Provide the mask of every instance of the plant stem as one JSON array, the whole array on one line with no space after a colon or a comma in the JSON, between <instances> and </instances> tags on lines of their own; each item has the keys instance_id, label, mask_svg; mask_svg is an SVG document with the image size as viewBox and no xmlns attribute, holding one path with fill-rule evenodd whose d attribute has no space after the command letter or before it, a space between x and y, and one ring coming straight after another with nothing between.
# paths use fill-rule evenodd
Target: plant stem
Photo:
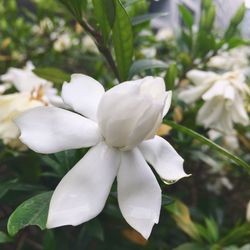
<instances>
[{"instance_id":1,"label":"plant stem","mask_svg":"<svg viewBox=\"0 0 250 250\"><path fill-rule=\"evenodd\" d=\"M119 83L121 79L120 78L119 73L111 53L109 49L106 46L103 41L102 35L93 28L86 20L82 19L83 20L78 20L79 24L83 27L83 29L87 31L93 38L97 47L102 54L103 55L110 66L115 76L118 79Z\"/></svg>"}]
</instances>

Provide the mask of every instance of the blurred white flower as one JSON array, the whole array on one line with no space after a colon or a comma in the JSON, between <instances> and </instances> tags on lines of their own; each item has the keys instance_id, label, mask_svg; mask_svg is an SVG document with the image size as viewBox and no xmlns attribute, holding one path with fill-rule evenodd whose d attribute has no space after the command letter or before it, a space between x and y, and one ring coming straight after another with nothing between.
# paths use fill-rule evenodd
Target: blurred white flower
<instances>
[{"instance_id":1,"label":"blurred white flower","mask_svg":"<svg viewBox=\"0 0 250 250\"><path fill-rule=\"evenodd\" d=\"M52 21L52 20L47 17L46 17L40 21L38 25L34 25L32 28L32 30L35 34L39 35L43 35L46 31L49 32L51 32L53 30L54 26L53 22Z\"/></svg>"},{"instance_id":2,"label":"blurred white flower","mask_svg":"<svg viewBox=\"0 0 250 250\"><path fill-rule=\"evenodd\" d=\"M40 86L45 85L49 82L46 80L41 78L34 74L32 70L35 68L33 64L29 61L23 69L15 68L9 68L6 74L2 75L0 78L2 82L13 84L18 91L20 92L24 92L28 91L29 92L33 90L38 88Z\"/></svg>"},{"instance_id":3,"label":"blurred white flower","mask_svg":"<svg viewBox=\"0 0 250 250\"><path fill-rule=\"evenodd\" d=\"M98 50L96 45L92 38L88 35L85 35L82 40L82 45L84 50L87 51L95 53L98 53Z\"/></svg>"},{"instance_id":4,"label":"blurred white flower","mask_svg":"<svg viewBox=\"0 0 250 250\"><path fill-rule=\"evenodd\" d=\"M218 195L220 195L225 187L228 190L232 190L234 187L232 183L228 178L224 176L220 176L219 178L215 178L210 184L210 182L206 183L206 186L209 191L214 193Z\"/></svg>"},{"instance_id":5,"label":"blurred white flower","mask_svg":"<svg viewBox=\"0 0 250 250\"><path fill-rule=\"evenodd\" d=\"M35 107L40 106L48 105L52 102L58 104L62 103L61 98L57 94L57 90L52 87L52 83L35 75L32 71L34 69L34 65L30 62L28 62L24 69L10 68L7 73L1 76L1 80L7 84L13 84L19 92L14 94L2 95L0 97L0 138L4 141L2 142L11 146L20 149L24 148L23 144L18 140L19 134L19 130L13 122L13 118L14 119L24 111Z\"/></svg>"},{"instance_id":6,"label":"blurred white flower","mask_svg":"<svg viewBox=\"0 0 250 250\"><path fill-rule=\"evenodd\" d=\"M141 51L142 55L146 58L153 58L155 57L157 52L156 49L157 48L151 47L145 47L141 49Z\"/></svg>"},{"instance_id":7,"label":"blurred white flower","mask_svg":"<svg viewBox=\"0 0 250 250\"><path fill-rule=\"evenodd\" d=\"M235 48L228 51L221 52L221 53L211 58L207 65L210 67L215 68L227 71L230 70L243 70L247 72L249 69L249 65L250 47L244 46L236 48Z\"/></svg>"},{"instance_id":8,"label":"blurred white flower","mask_svg":"<svg viewBox=\"0 0 250 250\"><path fill-rule=\"evenodd\" d=\"M57 37L53 45L54 50L60 52L61 52L70 48L71 48L74 43L73 41L74 39L69 35L71 34L64 32L66 33L59 34L55 33L54 36L58 36Z\"/></svg>"},{"instance_id":9,"label":"blurred white flower","mask_svg":"<svg viewBox=\"0 0 250 250\"><path fill-rule=\"evenodd\" d=\"M191 103L201 98L205 101L205 102L198 112L197 119L197 123L204 126L206 128L213 128L225 134L233 134L234 132L233 126L235 122L245 126L249 124L249 118L244 106L245 97L250 94L250 90L245 81L245 77L243 73L239 71L233 71L220 75L213 72L208 72L197 70L192 70L187 73L187 77L196 85L186 90L183 90L179 95L180 99L187 103Z\"/></svg>"},{"instance_id":10,"label":"blurred white flower","mask_svg":"<svg viewBox=\"0 0 250 250\"><path fill-rule=\"evenodd\" d=\"M91 77L79 74L73 74L70 83L64 83L62 91L62 97L65 103L70 106L76 113L53 107L40 107L27 111L17 119L16 123L20 129L22 142L38 153L55 153L63 150L86 147L92 147L84 157L66 174L57 187L51 199L47 224L48 229L65 225L77 225L87 221L98 215L102 211L110 191L113 181L117 177L119 207L126 221L146 238L150 235L153 225L158 223L161 205L161 190L154 175L146 161L150 163L163 180L170 181L175 181L183 177L187 176L183 169L183 160L167 141L155 134L170 106L171 100L171 92L166 92L164 80L160 78L147 77L139 80L124 82L105 92L103 86Z\"/></svg>"},{"instance_id":11,"label":"blurred white flower","mask_svg":"<svg viewBox=\"0 0 250 250\"><path fill-rule=\"evenodd\" d=\"M172 29L168 27L163 28L159 29L155 37L157 41L161 41L166 42L173 39L174 37L174 33Z\"/></svg>"},{"instance_id":12,"label":"blurred white flower","mask_svg":"<svg viewBox=\"0 0 250 250\"><path fill-rule=\"evenodd\" d=\"M16 94L12 94L4 95L0 96L0 137L2 140L4 144L8 145L13 148L15 148L21 150L26 149L26 147L20 142L18 138L20 134L20 133L17 127L13 121L13 119L14 119L24 111L28 109L43 105L41 102L36 100L30 99L30 95L27 93L14 93Z\"/></svg>"},{"instance_id":13,"label":"blurred white flower","mask_svg":"<svg viewBox=\"0 0 250 250\"><path fill-rule=\"evenodd\" d=\"M224 134L218 131L214 130L209 130L208 135L210 139L214 141L220 139L221 137L223 144L223 146L233 151L239 149L239 141L235 130L234 132L233 130L232 134Z\"/></svg>"}]
</instances>

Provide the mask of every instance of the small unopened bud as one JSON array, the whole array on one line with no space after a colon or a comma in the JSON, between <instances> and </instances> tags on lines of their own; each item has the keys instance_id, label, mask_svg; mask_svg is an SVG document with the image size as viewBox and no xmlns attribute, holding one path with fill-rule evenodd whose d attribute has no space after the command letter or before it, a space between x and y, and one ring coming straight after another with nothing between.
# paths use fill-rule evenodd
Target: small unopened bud
<instances>
[{"instance_id":1,"label":"small unopened bud","mask_svg":"<svg viewBox=\"0 0 250 250\"><path fill-rule=\"evenodd\" d=\"M236 13L231 20L231 24L234 26L236 26L241 22L244 17L246 9L244 4L242 4L238 9Z\"/></svg>"}]
</instances>

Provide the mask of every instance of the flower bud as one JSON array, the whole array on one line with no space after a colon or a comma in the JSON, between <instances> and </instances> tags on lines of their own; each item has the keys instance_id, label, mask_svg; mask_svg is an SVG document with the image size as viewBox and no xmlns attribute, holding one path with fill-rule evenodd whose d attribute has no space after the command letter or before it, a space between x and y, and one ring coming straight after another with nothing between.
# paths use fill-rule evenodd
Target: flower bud
<instances>
[{"instance_id":1,"label":"flower bud","mask_svg":"<svg viewBox=\"0 0 250 250\"><path fill-rule=\"evenodd\" d=\"M145 77L144 79L130 82L125 82L113 88L105 93L99 105L98 112L98 122L104 139L108 145L119 148L123 150L128 150L139 144L142 140L153 138L157 130L161 123L166 100L169 100L169 92L165 92L165 85L162 78Z\"/></svg>"}]
</instances>

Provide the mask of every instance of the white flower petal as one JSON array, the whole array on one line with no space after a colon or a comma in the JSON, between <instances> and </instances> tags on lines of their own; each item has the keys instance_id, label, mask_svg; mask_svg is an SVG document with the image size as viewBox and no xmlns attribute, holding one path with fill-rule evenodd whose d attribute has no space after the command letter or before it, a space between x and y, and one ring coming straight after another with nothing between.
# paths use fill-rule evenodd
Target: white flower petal
<instances>
[{"instance_id":1,"label":"white flower petal","mask_svg":"<svg viewBox=\"0 0 250 250\"><path fill-rule=\"evenodd\" d=\"M89 118L96 121L96 115L98 106L101 99L105 91L103 87L99 82L92 78L88 76L81 74L72 74L70 83L64 83L62 90L62 97L65 103L70 106L76 111Z\"/></svg>"},{"instance_id":2,"label":"white flower petal","mask_svg":"<svg viewBox=\"0 0 250 250\"><path fill-rule=\"evenodd\" d=\"M249 117L244 107L244 103L241 96L240 97L237 93L235 101L233 104L231 112L232 112L232 118L235 123L238 123L243 125L246 126L249 124Z\"/></svg>"},{"instance_id":3,"label":"white flower petal","mask_svg":"<svg viewBox=\"0 0 250 250\"><path fill-rule=\"evenodd\" d=\"M232 106L231 100L224 100L224 98L220 96L217 96L205 102L198 112L196 120L197 120L197 124L206 126L204 127L207 128L213 128L225 133L229 134L233 132L233 123L231 111L233 104Z\"/></svg>"},{"instance_id":4,"label":"white flower petal","mask_svg":"<svg viewBox=\"0 0 250 250\"><path fill-rule=\"evenodd\" d=\"M12 67L8 69L7 73L1 76L1 80L5 82L12 83L16 88L19 92L29 92L37 88L46 84L47 84L47 80L44 79L39 77L32 72L34 68L34 66L31 62L27 62L26 66L24 69L12 68Z\"/></svg>"},{"instance_id":5,"label":"white flower petal","mask_svg":"<svg viewBox=\"0 0 250 250\"><path fill-rule=\"evenodd\" d=\"M228 86L230 83L226 80L219 80L217 81L216 81L212 87L202 95L202 99L206 101L207 100L209 100L213 98L214 97L219 96L223 96L225 95L225 91Z\"/></svg>"},{"instance_id":6,"label":"white flower petal","mask_svg":"<svg viewBox=\"0 0 250 250\"><path fill-rule=\"evenodd\" d=\"M96 123L79 115L69 111L53 107L37 107L26 112L16 119L16 123L21 132L20 140L30 148L35 151L41 153L53 153L69 149L93 146L101 140L98 127Z\"/></svg>"},{"instance_id":7,"label":"white flower petal","mask_svg":"<svg viewBox=\"0 0 250 250\"><path fill-rule=\"evenodd\" d=\"M166 115L169 110L169 109L171 105L172 95L172 91L169 91L165 92L166 96L165 103L163 111L162 118Z\"/></svg>"},{"instance_id":8,"label":"white flower petal","mask_svg":"<svg viewBox=\"0 0 250 250\"><path fill-rule=\"evenodd\" d=\"M199 70L193 69L195 70L190 70L186 75L188 79L192 81L194 84L198 86L199 85L203 84L209 80L214 78L218 75L216 73L212 72L209 71L209 72Z\"/></svg>"},{"instance_id":9,"label":"white flower petal","mask_svg":"<svg viewBox=\"0 0 250 250\"><path fill-rule=\"evenodd\" d=\"M57 187L54 192L50 204L47 224L47 228L52 228L67 225L78 225L91 219L98 215L102 211L114 180L117 174L117 170L120 163L120 155L119 151L108 147L105 143L101 142L100 144L90 149L86 155L66 174Z\"/></svg>"},{"instance_id":10,"label":"white flower petal","mask_svg":"<svg viewBox=\"0 0 250 250\"><path fill-rule=\"evenodd\" d=\"M217 97L215 98L214 98L205 102L199 110L197 116L196 120L198 125L203 125L207 128L211 126L214 122L214 121L218 121L220 118L224 109L224 101L222 97Z\"/></svg>"},{"instance_id":11,"label":"white flower petal","mask_svg":"<svg viewBox=\"0 0 250 250\"><path fill-rule=\"evenodd\" d=\"M191 87L180 92L178 96L180 100L181 100L186 103L189 104L196 101L197 100L205 93L210 86L212 84L209 82L207 82L203 84L197 86Z\"/></svg>"},{"instance_id":12,"label":"white flower petal","mask_svg":"<svg viewBox=\"0 0 250 250\"><path fill-rule=\"evenodd\" d=\"M144 159L140 151L136 148L131 151L122 152L121 157L121 165L119 169L117 178L118 188L118 200L121 212L128 223L132 227L143 235L143 237L147 239L150 235L152 228L155 223L158 223L161 205L161 190L153 173L148 165Z\"/></svg>"},{"instance_id":13,"label":"white flower petal","mask_svg":"<svg viewBox=\"0 0 250 250\"><path fill-rule=\"evenodd\" d=\"M163 180L164 181L170 181L170 182L179 180L181 178L189 176L184 172L183 165L183 159L167 141L159 136L155 136L155 138L153 139L142 142L139 147L145 159L152 165Z\"/></svg>"},{"instance_id":14,"label":"white flower petal","mask_svg":"<svg viewBox=\"0 0 250 250\"><path fill-rule=\"evenodd\" d=\"M120 148L123 150L128 150L139 144L142 140L152 138L156 133L157 130L161 123L163 113L167 112L169 108L171 100L171 92L166 92L165 89L164 79L157 77L146 77L142 79L134 81L129 81L122 83L107 91L103 96L98 108L98 122L103 135L107 143L112 146Z\"/></svg>"}]
</instances>

